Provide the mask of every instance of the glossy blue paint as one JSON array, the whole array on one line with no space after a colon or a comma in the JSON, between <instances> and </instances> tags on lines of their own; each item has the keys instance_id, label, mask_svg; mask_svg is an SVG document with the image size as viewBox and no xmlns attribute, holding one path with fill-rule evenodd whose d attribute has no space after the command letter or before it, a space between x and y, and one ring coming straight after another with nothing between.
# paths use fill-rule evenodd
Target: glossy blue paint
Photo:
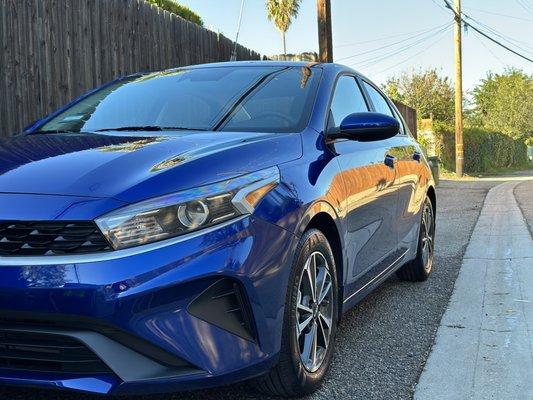
<instances>
[{"instance_id":1,"label":"glossy blue paint","mask_svg":"<svg viewBox=\"0 0 533 400\"><path fill-rule=\"evenodd\" d=\"M399 133L400 124L394 117L374 112L360 112L348 115L340 124L340 134L347 135L347 138L360 141L374 141L386 139L394 136Z\"/></svg>"},{"instance_id":2,"label":"glossy blue paint","mask_svg":"<svg viewBox=\"0 0 533 400\"><path fill-rule=\"evenodd\" d=\"M132 133L124 132L88 135L84 134L52 135L30 134L14 138L0 147L0 159L5 160L0 167L0 190L4 193L22 193L49 194L117 199L126 202L133 202L223 180L233 177L236 171L242 174L259 170L301 157L301 141L298 134L268 134L224 132L214 133L173 131L158 135L139 136L138 132Z\"/></svg>"},{"instance_id":3,"label":"glossy blue paint","mask_svg":"<svg viewBox=\"0 0 533 400\"><path fill-rule=\"evenodd\" d=\"M82 318L115 327L189 363L197 372L141 382L123 382L116 375L72 376L66 374L0 370L0 383L48 387L117 394L172 391L220 385L250 378L266 372L276 361L280 348L286 292L293 258L299 238L318 214L332 221L339 234L337 270L342 293L340 309L343 313L416 253L420 211L427 192L433 181L425 158L413 159L413 153L422 153L417 143L407 134L372 142L328 140L326 130L328 113L337 78L346 74L365 79L346 67L334 64L271 63L278 66L320 69L322 74L308 126L302 132L286 133L168 131L162 132L110 132L95 134L40 134L35 131L63 109L38 122L18 137L0 142L0 220L28 220L89 221L127 204L227 179L273 166L280 168L280 183L259 202L253 214L199 235L151 251L112 260L84 263L83 256L75 263L47 265L23 265L19 262L0 267L0 313L12 316L37 315L43 319L54 317L67 320ZM232 278L242 285L248 298L257 332L257 341L249 341L191 315L186 308L194 299L220 277ZM262 65L256 61L224 65ZM193 68L217 68L220 63ZM392 168L384 162L388 156L392 161Z\"/></svg>"},{"instance_id":4,"label":"glossy blue paint","mask_svg":"<svg viewBox=\"0 0 533 400\"><path fill-rule=\"evenodd\" d=\"M113 387L117 387L121 384L119 379L112 375L86 376L80 375L61 378L53 374L47 373L41 373L35 372L30 375L21 371L11 370L0 370L0 384L5 384L19 386L37 387L61 390L68 390L88 392L99 394L108 394Z\"/></svg>"},{"instance_id":5,"label":"glossy blue paint","mask_svg":"<svg viewBox=\"0 0 533 400\"><path fill-rule=\"evenodd\" d=\"M2 271L2 309L26 313L72 315L105 321L155 344L205 371L204 376L217 375L242 368L247 368L264 361L276 354L280 339L279 326L282 316L278 311L283 308L284 290L290 268L286 263L291 260L290 253L294 245L293 235L282 229L259 219L251 217L211 233L151 252L106 262L44 266L22 266L4 267ZM220 276L232 277L240 281L246 289L257 323L260 346L191 316L187 311L187 305ZM172 294L172 301L152 309L145 306L150 298L170 290ZM267 245L277 249L275 254L263 252ZM227 352L228 346L236 351ZM121 283L126 290L118 289Z\"/></svg>"}]
</instances>

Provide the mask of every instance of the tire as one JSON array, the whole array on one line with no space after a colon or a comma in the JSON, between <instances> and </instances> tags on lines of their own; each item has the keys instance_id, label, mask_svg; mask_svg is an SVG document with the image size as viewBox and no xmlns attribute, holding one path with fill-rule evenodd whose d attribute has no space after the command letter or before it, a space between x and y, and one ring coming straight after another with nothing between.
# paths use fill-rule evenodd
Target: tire
<instances>
[{"instance_id":1,"label":"tire","mask_svg":"<svg viewBox=\"0 0 533 400\"><path fill-rule=\"evenodd\" d=\"M280 356L278 364L265 375L256 381L256 388L269 395L289 397L302 396L312 393L320 387L331 362L338 319L338 288L334 257L330 246L325 236L319 230L311 229L305 233L300 240L295 253L296 255L290 275L286 299ZM320 303L320 296L313 295L310 283L310 276L307 272L313 270L313 261L317 272L316 286L320 288L314 292L321 292L324 297ZM297 334L297 324L306 327ZM315 333L316 342L311 339ZM311 352L313 348L317 349L315 353ZM316 356L313 362L312 355ZM329 318L329 330L327 323Z\"/></svg>"},{"instance_id":2,"label":"tire","mask_svg":"<svg viewBox=\"0 0 533 400\"><path fill-rule=\"evenodd\" d=\"M427 280L431 273L433 265L435 230L435 216L432 203L428 196L426 198L423 207L418 240L417 253L415 259L401 267L397 272L397 276L404 281L419 282Z\"/></svg>"}]
</instances>

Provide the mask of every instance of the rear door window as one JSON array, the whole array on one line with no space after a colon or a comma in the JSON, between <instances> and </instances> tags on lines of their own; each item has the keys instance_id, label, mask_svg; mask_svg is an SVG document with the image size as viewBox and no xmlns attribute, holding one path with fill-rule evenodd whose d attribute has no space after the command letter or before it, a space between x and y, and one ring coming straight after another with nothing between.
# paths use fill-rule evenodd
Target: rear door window
<instances>
[{"instance_id":1,"label":"rear door window","mask_svg":"<svg viewBox=\"0 0 533 400\"><path fill-rule=\"evenodd\" d=\"M374 87L365 81L363 81L364 86L374 106L376 112L391 116L391 117L395 117L387 101L381 93L377 91Z\"/></svg>"}]
</instances>

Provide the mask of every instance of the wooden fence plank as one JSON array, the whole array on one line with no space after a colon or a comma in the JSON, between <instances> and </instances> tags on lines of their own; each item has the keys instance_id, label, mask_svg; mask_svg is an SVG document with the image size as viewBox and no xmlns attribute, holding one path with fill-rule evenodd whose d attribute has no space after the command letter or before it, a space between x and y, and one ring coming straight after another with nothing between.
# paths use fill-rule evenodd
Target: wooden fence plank
<instances>
[{"instance_id":1,"label":"wooden fence plank","mask_svg":"<svg viewBox=\"0 0 533 400\"><path fill-rule=\"evenodd\" d=\"M230 60L231 40L167 12L142 0L0 0L0 84L0 136L7 136L20 130L35 119L43 117L82 93L119 76L141 71L152 71L198 63ZM259 54L238 46L239 59L261 59Z\"/></svg>"}]
</instances>

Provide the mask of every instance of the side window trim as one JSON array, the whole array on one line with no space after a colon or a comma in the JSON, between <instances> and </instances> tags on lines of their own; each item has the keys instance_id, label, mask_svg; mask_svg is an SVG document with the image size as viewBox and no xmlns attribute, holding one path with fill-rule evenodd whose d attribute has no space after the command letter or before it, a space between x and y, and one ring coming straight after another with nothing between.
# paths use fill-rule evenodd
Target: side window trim
<instances>
[{"instance_id":1,"label":"side window trim","mask_svg":"<svg viewBox=\"0 0 533 400\"><path fill-rule=\"evenodd\" d=\"M334 84L334 90L331 92L328 104L327 112L327 116L324 127L324 132L328 132L327 131L329 125L329 121L331 117L331 109L333 102L336 90L337 90L338 83L341 78L347 76L353 78L362 94L366 105L369 111L373 111L373 106L369 99L368 95L361 82L360 77L356 74L351 73L347 72L341 72L336 76Z\"/></svg>"},{"instance_id":2,"label":"side window trim","mask_svg":"<svg viewBox=\"0 0 533 400\"><path fill-rule=\"evenodd\" d=\"M400 113L397 109L393 102L379 89L372 83L365 79L360 78L362 82L364 82L375 89L379 93L383 96L391 111L400 124L400 131L397 136L410 136L410 133L404 120ZM361 85L364 89L365 96L368 96L369 100L372 105L372 111L375 112L375 107L371 100L366 88L364 85Z\"/></svg>"},{"instance_id":3,"label":"side window trim","mask_svg":"<svg viewBox=\"0 0 533 400\"><path fill-rule=\"evenodd\" d=\"M401 114L394 105L393 103L391 107L392 109L394 114L396 119L397 119L400 124L400 130L399 135L403 136L407 136L408 134L408 130L406 129L406 125Z\"/></svg>"},{"instance_id":4,"label":"side window trim","mask_svg":"<svg viewBox=\"0 0 533 400\"><path fill-rule=\"evenodd\" d=\"M386 95L378 88L372 83L365 79L361 78L361 81L372 87L374 89L383 97L389 108L392 114L393 113L394 115L394 110L391 106L390 101ZM365 94L368 96L372 105L372 109L375 113L375 107L364 85L360 85L364 87Z\"/></svg>"},{"instance_id":5,"label":"side window trim","mask_svg":"<svg viewBox=\"0 0 533 400\"><path fill-rule=\"evenodd\" d=\"M370 84L368 81L357 75L356 79L365 99L366 102L370 112L375 112L375 107L371 99L370 95L369 95L365 86L364 83Z\"/></svg>"}]
</instances>

